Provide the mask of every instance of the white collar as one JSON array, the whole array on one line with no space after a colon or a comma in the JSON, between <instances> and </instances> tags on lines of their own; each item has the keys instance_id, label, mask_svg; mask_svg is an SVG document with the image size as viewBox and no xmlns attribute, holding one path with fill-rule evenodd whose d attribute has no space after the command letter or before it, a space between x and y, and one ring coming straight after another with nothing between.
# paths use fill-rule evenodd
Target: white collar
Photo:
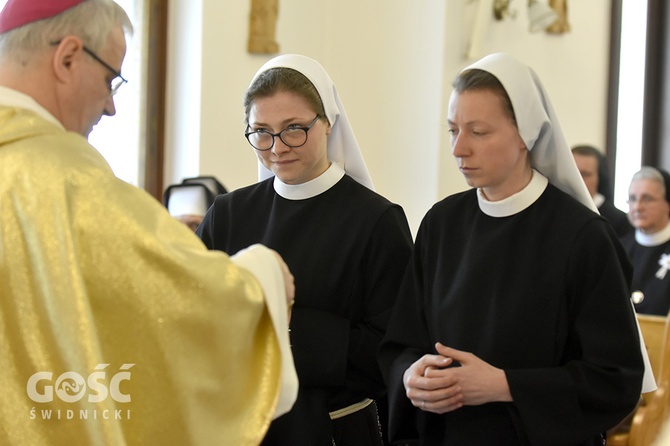
<instances>
[{"instance_id":1,"label":"white collar","mask_svg":"<svg viewBox=\"0 0 670 446\"><path fill-rule=\"evenodd\" d=\"M7 106L25 109L32 111L44 119L56 125L60 128L64 129L64 127L60 121L30 96L16 90L4 86L0 86L0 104Z\"/></svg>"},{"instance_id":2,"label":"white collar","mask_svg":"<svg viewBox=\"0 0 670 446\"><path fill-rule=\"evenodd\" d=\"M666 227L659 231L655 233L651 234L646 234L636 229L635 236L636 242L643 246L651 247L660 245L665 243L670 240L670 222Z\"/></svg>"},{"instance_id":3,"label":"white collar","mask_svg":"<svg viewBox=\"0 0 670 446\"><path fill-rule=\"evenodd\" d=\"M479 206L482 212L492 217L507 217L518 213L524 210L534 203L542 194L546 188L549 180L537 171L533 169L533 174L530 182L524 189L502 200L493 202L486 199L481 189L477 189L477 195Z\"/></svg>"},{"instance_id":4,"label":"white collar","mask_svg":"<svg viewBox=\"0 0 670 446\"><path fill-rule=\"evenodd\" d=\"M604 204L605 200L605 196L599 193L596 193L594 197L593 195L593 200L597 208L598 207L599 208Z\"/></svg>"},{"instance_id":5,"label":"white collar","mask_svg":"<svg viewBox=\"0 0 670 446\"><path fill-rule=\"evenodd\" d=\"M331 162L330 167L322 174L318 177L305 183L294 185L283 183L279 178L275 176L273 185L277 194L286 199L291 200L302 200L314 197L323 193L332 187L344 177L345 172L337 163Z\"/></svg>"}]
</instances>

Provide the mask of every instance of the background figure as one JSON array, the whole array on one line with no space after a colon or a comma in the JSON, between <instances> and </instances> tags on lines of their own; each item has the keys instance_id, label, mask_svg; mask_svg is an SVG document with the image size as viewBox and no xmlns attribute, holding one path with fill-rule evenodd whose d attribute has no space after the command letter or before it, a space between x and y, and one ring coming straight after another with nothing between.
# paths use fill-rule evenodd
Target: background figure
<instances>
[{"instance_id":1,"label":"background figure","mask_svg":"<svg viewBox=\"0 0 670 446\"><path fill-rule=\"evenodd\" d=\"M227 192L226 188L214 177L210 176L204 176L202 177L186 178L179 184L172 185L167 187L163 195L163 203L167 208L169 213L179 221L188 226L191 230L195 231L209 208L213 203L217 195Z\"/></svg>"},{"instance_id":2,"label":"background figure","mask_svg":"<svg viewBox=\"0 0 670 446\"><path fill-rule=\"evenodd\" d=\"M258 445L273 418L289 410L298 390L288 338L288 301L294 294L291 274L276 253L262 246L251 247L232 259L223 253L209 252L195 235L169 215L163 206L147 193L115 177L106 161L85 139L102 115L115 115L114 94L125 81L120 72L126 49L125 35L133 28L124 10L111 0L9 0L0 14L0 292L0 378L3 403L0 407L0 445L92 445L215 444Z\"/></svg>"},{"instance_id":3,"label":"background figure","mask_svg":"<svg viewBox=\"0 0 670 446\"><path fill-rule=\"evenodd\" d=\"M670 274L666 274L670 268L670 176L665 170L644 166L633 175L629 188L629 218L635 228L635 232L625 237L622 241L627 253L633 264L634 270L632 286L636 312L666 316L670 308Z\"/></svg>"},{"instance_id":4,"label":"background figure","mask_svg":"<svg viewBox=\"0 0 670 446\"><path fill-rule=\"evenodd\" d=\"M221 194L228 192L224 185L217 179L213 176L200 176L196 177L192 177L183 179L182 182L184 184L193 184L193 183L206 185L205 186L209 189L213 195L215 197Z\"/></svg>"},{"instance_id":5,"label":"background figure","mask_svg":"<svg viewBox=\"0 0 670 446\"><path fill-rule=\"evenodd\" d=\"M593 211L594 205L580 177L546 92L533 70L513 58L500 52L486 57L462 71L455 81L447 113L454 157L472 190L446 197L427 213L418 232L411 262L380 352L380 358L389 390L391 441L418 441L420 445L457 445L602 444L604 432L625 417L635 407L640 395L644 366L627 280L632 269L611 226Z\"/></svg>"},{"instance_id":6,"label":"background figure","mask_svg":"<svg viewBox=\"0 0 670 446\"><path fill-rule=\"evenodd\" d=\"M207 246L234 254L246 244L261 242L281 253L296 278L296 296L291 323L291 345L300 382L298 400L290 413L274 421L263 444L268 445L352 446L380 444L380 432L374 400L384 395L385 388L375 355L384 333L411 250L411 235L403 209L374 192L363 158L332 80L318 62L300 55L283 55L269 61L256 73L245 96L246 135L259 161L259 183L218 196L197 231Z\"/></svg>"},{"instance_id":7,"label":"background figure","mask_svg":"<svg viewBox=\"0 0 670 446\"><path fill-rule=\"evenodd\" d=\"M633 228L628 219L627 214L616 207L613 201L613 188L607 172L606 160L599 150L594 147L587 145L579 145L572 148L572 152L579 171L597 207L600 214L611 223L620 238L633 231Z\"/></svg>"}]
</instances>

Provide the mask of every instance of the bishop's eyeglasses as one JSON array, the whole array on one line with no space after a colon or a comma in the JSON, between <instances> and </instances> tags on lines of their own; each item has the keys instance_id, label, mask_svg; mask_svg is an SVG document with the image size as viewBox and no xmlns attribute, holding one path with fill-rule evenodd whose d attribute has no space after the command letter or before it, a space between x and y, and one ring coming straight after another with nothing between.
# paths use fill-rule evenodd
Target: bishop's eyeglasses
<instances>
[{"instance_id":1,"label":"bishop's eyeglasses","mask_svg":"<svg viewBox=\"0 0 670 446\"><path fill-rule=\"evenodd\" d=\"M301 147L307 142L308 132L321 116L318 113L308 126L302 126L292 125L277 133L272 133L264 129L249 131L251 126L247 126L247 130L245 136L252 147L257 150L264 151L270 150L275 145L275 137L279 137L282 142L287 146L293 148Z\"/></svg>"},{"instance_id":2,"label":"bishop's eyeglasses","mask_svg":"<svg viewBox=\"0 0 670 446\"><path fill-rule=\"evenodd\" d=\"M111 66L103 60L94 52L87 47L83 45L83 50L95 60L102 65L111 72L115 76L110 83L109 87L110 93L113 97L115 95L123 84L128 82L122 75ZM51 46L56 46L60 44L62 40L60 40L50 42Z\"/></svg>"}]
</instances>

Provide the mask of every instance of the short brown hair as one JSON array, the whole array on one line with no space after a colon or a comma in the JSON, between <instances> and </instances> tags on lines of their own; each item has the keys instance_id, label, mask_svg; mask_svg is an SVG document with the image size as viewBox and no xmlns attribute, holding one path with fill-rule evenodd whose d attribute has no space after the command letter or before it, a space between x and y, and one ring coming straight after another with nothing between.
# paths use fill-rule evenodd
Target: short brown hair
<instances>
[{"instance_id":1,"label":"short brown hair","mask_svg":"<svg viewBox=\"0 0 670 446\"><path fill-rule=\"evenodd\" d=\"M461 92L477 90L488 90L500 96L503 101L504 108L508 115L516 125L516 118L511 100L505 89L499 80L492 74L486 71L478 69L469 69L461 72L456 78L452 84L455 91L461 93Z\"/></svg>"},{"instance_id":2,"label":"short brown hair","mask_svg":"<svg viewBox=\"0 0 670 446\"><path fill-rule=\"evenodd\" d=\"M309 79L301 73L293 69L282 67L274 67L262 73L255 79L246 92L244 98L245 119L247 124L249 121L249 115L251 107L256 99L270 96L280 91L284 91L293 92L301 96L308 102L315 112L322 117L326 118L325 111L321 98L315 87Z\"/></svg>"}]
</instances>

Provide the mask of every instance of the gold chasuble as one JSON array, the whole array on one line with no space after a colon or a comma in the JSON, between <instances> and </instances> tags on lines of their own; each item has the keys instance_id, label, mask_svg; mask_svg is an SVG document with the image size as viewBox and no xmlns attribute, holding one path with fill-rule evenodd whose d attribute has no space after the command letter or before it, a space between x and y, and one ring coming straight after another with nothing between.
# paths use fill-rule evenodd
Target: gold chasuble
<instances>
[{"instance_id":1,"label":"gold chasuble","mask_svg":"<svg viewBox=\"0 0 670 446\"><path fill-rule=\"evenodd\" d=\"M223 252L209 251L187 227L173 219L157 201L143 191L116 178L103 158L78 134L68 132L30 111L0 106L0 445L254 445L260 443L272 418L279 395L281 362L278 342L260 284L248 270L240 268Z\"/></svg>"}]
</instances>

